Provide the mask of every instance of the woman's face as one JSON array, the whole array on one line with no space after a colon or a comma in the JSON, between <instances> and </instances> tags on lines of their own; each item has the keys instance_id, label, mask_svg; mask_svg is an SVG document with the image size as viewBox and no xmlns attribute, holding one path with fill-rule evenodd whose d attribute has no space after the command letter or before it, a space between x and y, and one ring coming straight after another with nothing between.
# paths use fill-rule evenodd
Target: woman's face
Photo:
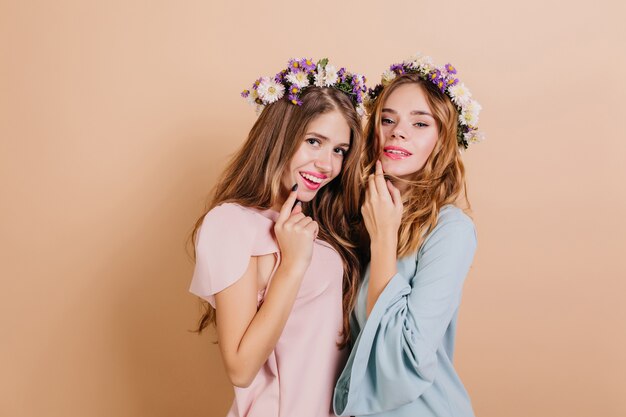
<instances>
[{"instance_id":1,"label":"woman's face","mask_svg":"<svg viewBox=\"0 0 626 417\"><path fill-rule=\"evenodd\" d=\"M439 132L435 119L426 99L425 93L420 85L413 83L402 85L395 89L388 97L383 106L381 114L382 135L380 139L381 143L382 153L380 157L384 172L400 178L407 178L423 168L437 141Z\"/></svg>"},{"instance_id":2,"label":"woman's face","mask_svg":"<svg viewBox=\"0 0 626 417\"><path fill-rule=\"evenodd\" d=\"M287 169L283 175L282 182L284 188L290 190L294 184L298 183L297 199L304 202L311 201L319 189L334 179L341 171L344 157L350 146L350 128L343 115L337 109L319 115L308 124L304 136Z\"/></svg>"}]
</instances>

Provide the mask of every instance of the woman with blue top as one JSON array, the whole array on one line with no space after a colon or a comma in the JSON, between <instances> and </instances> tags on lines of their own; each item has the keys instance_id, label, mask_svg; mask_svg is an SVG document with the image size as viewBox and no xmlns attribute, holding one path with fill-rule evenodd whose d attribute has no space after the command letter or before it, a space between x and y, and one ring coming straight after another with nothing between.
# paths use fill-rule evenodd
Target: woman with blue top
<instances>
[{"instance_id":1,"label":"woman with blue top","mask_svg":"<svg viewBox=\"0 0 626 417\"><path fill-rule=\"evenodd\" d=\"M476 246L474 223L456 204L469 205L465 189L465 174L460 152L483 137L476 127L480 105L472 99L469 91L456 77L456 70L450 64L436 68L429 57L418 56L393 66L383 74L383 83L369 92L370 118L366 130L365 172L375 172L368 176L362 208L364 231L363 259L368 262L358 294L352 321L352 350L347 364L336 385L333 402L335 412L342 416L412 417L435 416L474 416L469 397L452 364L457 318L463 283L472 262Z\"/></svg>"}]
</instances>

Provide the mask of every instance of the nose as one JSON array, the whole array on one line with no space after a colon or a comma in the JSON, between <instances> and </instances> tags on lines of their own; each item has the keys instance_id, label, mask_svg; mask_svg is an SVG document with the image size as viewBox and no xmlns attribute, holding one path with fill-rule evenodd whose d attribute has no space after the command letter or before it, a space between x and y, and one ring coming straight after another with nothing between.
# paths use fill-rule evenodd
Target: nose
<instances>
[{"instance_id":1,"label":"nose","mask_svg":"<svg viewBox=\"0 0 626 417\"><path fill-rule=\"evenodd\" d=\"M392 138L401 139L406 139L406 135L404 131L402 129L398 123L391 132L391 136Z\"/></svg>"},{"instance_id":2,"label":"nose","mask_svg":"<svg viewBox=\"0 0 626 417\"><path fill-rule=\"evenodd\" d=\"M315 160L314 165L317 169L324 173L331 172L331 166L332 150L325 150L320 152Z\"/></svg>"}]
</instances>

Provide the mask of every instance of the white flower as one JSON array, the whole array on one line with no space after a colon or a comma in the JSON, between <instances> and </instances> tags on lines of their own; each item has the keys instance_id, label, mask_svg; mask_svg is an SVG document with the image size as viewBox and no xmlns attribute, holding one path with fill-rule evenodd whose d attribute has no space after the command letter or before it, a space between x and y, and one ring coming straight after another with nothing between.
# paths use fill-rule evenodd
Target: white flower
<instances>
[{"instance_id":1,"label":"white flower","mask_svg":"<svg viewBox=\"0 0 626 417\"><path fill-rule=\"evenodd\" d=\"M246 99L247 99L248 104L252 105L256 105L256 100L258 97L258 95L257 90L253 89L252 89Z\"/></svg>"},{"instance_id":2,"label":"white flower","mask_svg":"<svg viewBox=\"0 0 626 417\"><path fill-rule=\"evenodd\" d=\"M280 99L284 94L284 86L270 78L264 77L261 81L258 87L258 93L261 100L268 104L272 103Z\"/></svg>"},{"instance_id":3,"label":"white flower","mask_svg":"<svg viewBox=\"0 0 626 417\"><path fill-rule=\"evenodd\" d=\"M468 144L473 143L477 143L482 142L485 138L483 133L479 131L475 130L470 130L470 131L464 134L464 138L467 142Z\"/></svg>"},{"instance_id":4,"label":"white flower","mask_svg":"<svg viewBox=\"0 0 626 417\"><path fill-rule=\"evenodd\" d=\"M256 107L256 115L259 116L265 107L265 106L261 104L257 104Z\"/></svg>"},{"instance_id":5,"label":"white flower","mask_svg":"<svg viewBox=\"0 0 626 417\"><path fill-rule=\"evenodd\" d=\"M465 111L469 111L476 114L477 117L478 115L482 109L482 107L477 101L472 99L473 100L470 100L468 104L464 106Z\"/></svg>"},{"instance_id":6,"label":"white flower","mask_svg":"<svg viewBox=\"0 0 626 417\"><path fill-rule=\"evenodd\" d=\"M302 71L295 71L297 72L292 72L290 73L286 76L286 80L290 83L297 86L301 89L309 86L309 82L308 75L306 72Z\"/></svg>"},{"instance_id":7,"label":"white flower","mask_svg":"<svg viewBox=\"0 0 626 417\"><path fill-rule=\"evenodd\" d=\"M314 77L314 85L318 87L322 87L324 86L325 76L325 72L321 65L319 65L318 64L316 73Z\"/></svg>"},{"instance_id":8,"label":"white flower","mask_svg":"<svg viewBox=\"0 0 626 417\"><path fill-rule=\"evenodd\" d=\"M464 111L466 110L462 111L459 117L461 125L462 124L468 126L473 127L477 126L478 122L478 113L470 111Z\"/></svg>"},{"instance_id":9,"label":"white flower","mask_svg":"<svg viewBox=\"0 0 626 417\"><path fill-rule=\"evenodd\" d=\"M338 76L337 71L335 67L331 65L326 65L325 70L325 76L324 85L327 86L331 86L337 83L338 79Z\"/></svg>"},{"instance_id":10,"label":"white flower","mask_svg":"<svg viewBox=\"0 0 626 417\"><path fill-rule=\"evenodd\" d=\"M417 58L414 62L414 68L420 67L423 71L427 73L433 70L435 66L434 65L432 58L428 56L423 55L418 57Z\"/></svg>"},{"instance_id":11,"label":"white flower","mask_svg":"<svg viewBox=\"0 0 626 417\"><path fill-rule=\"evenodd\" d=\"M423 56L421 52L416 52L414 55L410 56L407 60L403 61L403 64L411 67L412 68L417 68L418 64L418 63Z\"/></svg>"},{"instance_id":12,"label":"white flower","mask_svg":"<svg viewBox=\"0 0 626 417\"><path fill-rule=\"evenodd\" d=\"M461 124L473 127L477 126L480 112L482 107L476 100L470 99L466 104L462 106L461 114L459 116L459 120Z\"/></svg>"},{"instance_id":13,"label":"white flower","mask_svg":"<svg viewBox=\"0 0 626 417\"><path fill-rule=\"evenodd\" d=\"M387 71L383 72L381 82L382 80L382 85L385 86L389 84L392 80L396 78L396 74L394 71L390 70L385 70Z\"/></svg>"},{"instance_id":14,"label":"white flower","mask_svg":"<svg viewBox=\"0 0 626 417\"><path fill-rule=\"evenodd\" d=\"M459 116L459 121L462 125L471 126L476 126L477 122L478 121L476 115L472 112L464 111L463 110Z\"/></svg>"},{"instance_id":15,"label":"white flower","mask_svg":"<svg viewBox=\"0 0 626 417\"><path fill-rule=\"evenodd\" d=\"M356 108L357 114L362 117L363 116L364 116L366 112L365 108L363 104L358 104Z\"/></svg>"},{"instance_id":16,"label":"white flower","mask_svg":"<svg viewBox=\"0 0 626 417\"><path fill-rule=\"evenodd\" d=\"M471 99L471 94L469 90L463 83L457 83L457 84L447 88L453 102L459 106L463 106L468 104Z\"/></svg>"}]
</instances>

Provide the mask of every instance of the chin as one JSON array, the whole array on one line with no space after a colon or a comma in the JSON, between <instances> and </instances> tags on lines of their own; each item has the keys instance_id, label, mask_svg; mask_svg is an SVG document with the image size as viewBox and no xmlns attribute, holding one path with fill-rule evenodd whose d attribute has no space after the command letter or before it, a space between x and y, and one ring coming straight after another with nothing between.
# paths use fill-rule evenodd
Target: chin
<instances>
[{"instance_id":1,"label":"chin","mask_svg":"<svg viewBox=\"0 0 626 417\"><path fill-rule=\"evenodd\" d=\"M297 199L302 202L309 202L314 199L317 194L317 191L314 192L310 191L303 191L305 192L298 191L297 195Z\"/></svg>"}]
</instances>

